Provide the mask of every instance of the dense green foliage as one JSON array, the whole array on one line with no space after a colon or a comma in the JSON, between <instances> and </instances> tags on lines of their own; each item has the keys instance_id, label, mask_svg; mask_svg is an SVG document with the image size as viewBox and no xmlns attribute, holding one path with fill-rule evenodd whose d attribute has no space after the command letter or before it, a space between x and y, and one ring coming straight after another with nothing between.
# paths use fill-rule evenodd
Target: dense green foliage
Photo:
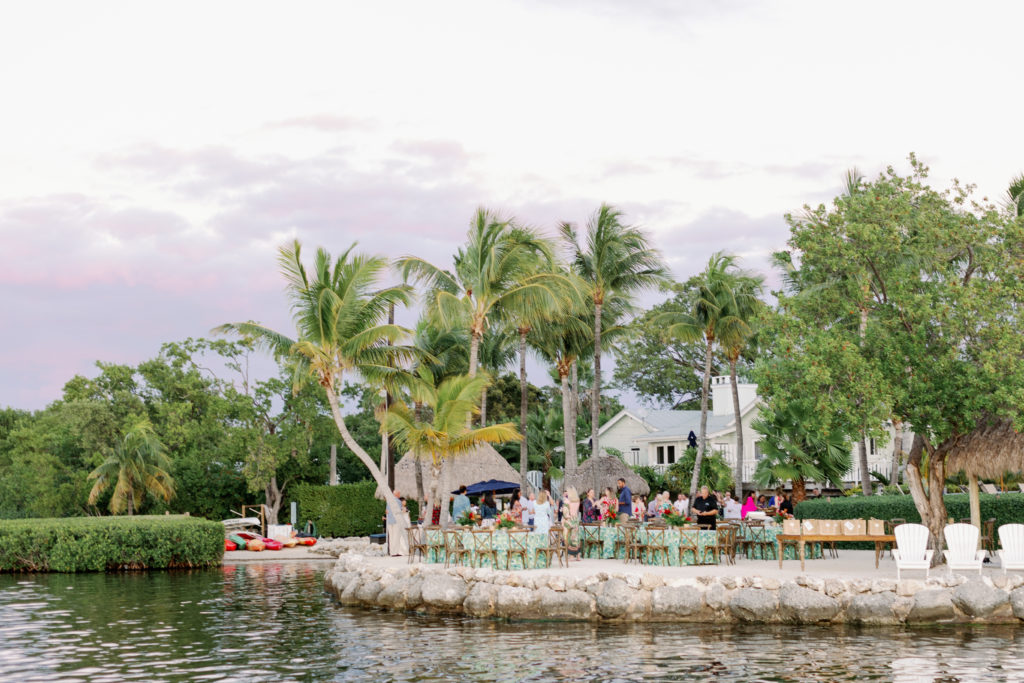
<instances>
[{"instance_id":1,"label":"dense green foliage","mask_svg":"<svg viewBox=\"0 0 1024 683\"><path fill-rule=\"evenodd\" d=\"M910 495L883 495L879 496L852 496L848 497L806 500L795 505L795 515L801 519L885 519L902 518L908 522L921 523L921 518ZM1024 523L1024 494L1010 493L999 495L981 494L980 499L982 520L996 518L997 526L1009 523ZM968 496L964 494L944 495L948 515L956 521L969 518Z\"/></svg>"},{"instance_id":2,"label":"dense green foliage","mask_svg":"<svg viewBox=\"0 0 1024 683\"><path fill-rule=\"evenodd\" d=\"M299 528L304 528L307 521L312 520L321 536L330 537L364 536L382 531L385 502L375 498L376 486L374 482L367 481L353 484L343 484L336 486L301 484L293 488L292 499L298 501Z\"/></svg>"},{"instance_id":3,"label":"dense green foliage","mask_svg":"<svg viewBox=\"0 0 1024 683\"><path fill-rule=\"evenodd\" d=\"M47 571L70 572L127 569L152 569L214 566L220 563L224 550L224 529L220 523L187 516L136 516L132 517L88 517L57 519L25 519L0 521L0 571Z\"/></svg>"}]
</instances>

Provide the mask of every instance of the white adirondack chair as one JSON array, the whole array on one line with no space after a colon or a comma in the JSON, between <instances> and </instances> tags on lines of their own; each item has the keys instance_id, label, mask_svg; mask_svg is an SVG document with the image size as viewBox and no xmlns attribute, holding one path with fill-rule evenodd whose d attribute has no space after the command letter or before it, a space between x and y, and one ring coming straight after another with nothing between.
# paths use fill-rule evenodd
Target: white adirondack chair
<instances>
[{"instance_id":1,"label":"white adirondack chair","mask_svg":"<svg viewBox=\"0 0 1024 683\"><path fill-rule=\"evenodd\" d=\"M981 483L980 486L981 491L987 494L994 495L999 494L999 491L995 485L990 483Z\"/></svg>"},{"instance_id":2,"label":"white adirondack chair","mask_svg":"<svg viewBox=\"0 0 1024 683\"><path fill-rule=\"evenodd\" d=\"M930 533L927 527L919 524L906 523L895 527L896 547L892 552L897 568L897 579L901 578L901 570L920 569L924 570L927 578L929 573L934 550L927 548Z\"/></svg>"},{"instance_id":3,"label":"white adirondack chair","mask_svg":"<svg viewBox=\"0 0 1024 683\"><path fill-rule=\"evenodd\" d=\"M944 529L944 534L948 550L943 551L951 576L954 569L963 570L977 570L981 575L984 561L988 551L978 549L978 544L980 532L978 528L970 524L949 524Z\"/></svg>"},{"instance_id":4,"label":"white adirondack chair","mask_svg":"<svg viewBox=\"0 0 1024 683\"><path fill-rule=\"evenodd\" d=\"M999 527L998 532L1001 549L997 551L1004 573L1009 569L1019 570L1024 569L1024 524L1006 524Z\"/></svg>"}]
</instances>

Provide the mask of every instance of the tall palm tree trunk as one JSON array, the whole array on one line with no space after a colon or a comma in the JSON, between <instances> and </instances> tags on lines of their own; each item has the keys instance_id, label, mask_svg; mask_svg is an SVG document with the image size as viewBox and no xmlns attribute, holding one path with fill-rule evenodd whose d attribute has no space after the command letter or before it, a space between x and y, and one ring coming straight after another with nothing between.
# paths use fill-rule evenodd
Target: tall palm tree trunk
<instances>
[{"instance_id":1,"label":"tall palm tree trunk","mask_svg":"<svg viewBox=\"0 0 1024 683\"><path fill-rule=\"evenodd\" d=\"M696 496L703 457L706 450L707 418L712 360L712 353L713 337L706 335L706 351L705 364L702 388L700 432L698 443L698 449L695 457L694 470L692 474L689 495L692 501Z\"/></svg>"},{"instance_id":2,"label":"tall palm tree trunk","mask_svg":"<svg viewBox=\"0 0 1024 683\"><path fill-rule=\"evenodd\" d=\"M890 468L890 482L894 485L898 485L899 481L899 468L903 452L903 427L902 422L898 420L893 420L894 434L893 450Z\"/></svg>"},{"instance_id":3,"label":"tall palm tree trunk","mask_svg":"<svg viewBox=\"0 0 1024 683\"><path fill-rule=\"evenodd\" d=\"M578 417L582 408L580 397L578 370L578 364L575 359L571 364L570 369L570 377L572 396L572 423L574 442L577 436L576 427Z\"/></svg>"},{"instance_id":4,"label":"tall palm tree trunk","mask_svg":"<svg viewBox=\"0 0 1024 683\"><path fill-rule=\"evenodd\" d=\"M594 380L592 391L591 418L592 418L591 457L599 456L601 452L599 442L600 416L601 370L601 335L602 305L601 301L595 301L594 343Z\"/></svg>"},{"instance_id":5,"label":"tall palm tree trunk","mask_svg":"<svg viewBox=\"0 0 1024 683\"><path fill-rule=\"evenodd\" d=\"M486 425L487 415L487 400L488 388L485 386L481 392L480 411L480 426L482 427Z\"/></svg>"},{"instance_id":6,"label":"tall palm tree trunk","mask_svg":"<svg viewBox=\"0 0 1024 683\"><path fill-rule=\"evenodd\" d=\"M482 333L475 330L471 331L469 364L469 370L468 374L472 377L476 375L479 361L479 347L482 337Z\"/></svg>"},{"instance_id":7,"label":"tall palm tree trunk","mask_svg":"<svg viewBox=\"0 0 1024 683\"><path fill-rule=\"evenodd\" d=\"M577 467L575 423L575 418L572 403L572 397L568 374L560 371L560 380L562 396L563 427L565 462L565 477L566 483L576 473Z\"/></svg>"},{"instance_id":8,"label":"tall palm tree trunk","mask_svg":"<svg viewBox=\"0 0 1024 683\"><path fill-rule=\"evenodd\" d=\"M801 476L792 480L792 501L794 505L806 499L806 487L804 479Z\"/></svg>"},{"instance_id":9,"label":"tall palm tree trunk","mask_svg":"<svg viewBox=\"0 0 1024 683\"><path fill-rule=\"evenodd\" d=\"M401 513L401 505L392 490L388 488L388 481L372 458L366 452L355 440L348 430L343 417L341 413L337 395L334 390L333 386L324 386L331 410L332 416L345 444L368 469L378 488L378 492L382 493L386 504L400 527L400 533L404 534L406 529L405 518Z\"/></svg>"},{"instance_id":10,"label":"tall palm tree trunk","mask_svg":"<svg viewBox=\"0 0 1024 683\"><path fill-rule=\"evenodd\" d=\"M729 362L730 366L730 375L732 386L732 395L737 438L736 459L736 475L735 488L737 500L742 500L743 486L744 444L743 428L739 398L736 367L738 354L730 354Z\"/></svg>"},{"instance_id":11,"label":"tall palm tree trunk","mask_svg":"<svg viewBox=\"0 0 1024 683\"><path fill-rule=\"evenodd\" d=\"M858 453L859 463L861 470L861 479L862 495L867 496L872 494L872 487L870 471L868 463L868 457L865 442L866 436L862 428L858 448ZM860 346L863 347L866 336L866 330L868 319L868 308L864 305L860 305L860 312L859 333L860 341ZM867 287L864 288L865 298L867 295Z\"/></svg>"},{"instance_id":12,"label":"tall palm tree trunk","mask_svg":"<svg viewBox=\"0 0 1024 683\"><path fill-rule=\"evenodd\" d=\"M519 332L520 392L520 434L525 435L527 431L528 398L527 389L526 362L527 334L530 328L520 327ZM524 437L519 443L520 457L520 471L522 489L525 493L527 486L528 458L528 448L527 441Z\"/></svg>"}]
</instances>

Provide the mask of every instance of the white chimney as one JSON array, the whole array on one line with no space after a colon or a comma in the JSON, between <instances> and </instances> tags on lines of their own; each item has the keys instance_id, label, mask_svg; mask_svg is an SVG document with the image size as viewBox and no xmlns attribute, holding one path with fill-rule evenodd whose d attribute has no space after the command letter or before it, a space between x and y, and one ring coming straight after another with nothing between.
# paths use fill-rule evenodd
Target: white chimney
<instances>
[{"instance_id":1,"label":"white chimney","mask_svg":"<svg viewBox=\"0 0 1024 683\"><path fill-rule=\"evenodd\" d=\"M734 409L732 395L732 384L730 376L711 377L712 387L712 414L716 416L733 415ZM739 382L738 387L738 394L741 411L746 408L749 404L757 399L757 384Z\"/></svg>"}]
</instances>

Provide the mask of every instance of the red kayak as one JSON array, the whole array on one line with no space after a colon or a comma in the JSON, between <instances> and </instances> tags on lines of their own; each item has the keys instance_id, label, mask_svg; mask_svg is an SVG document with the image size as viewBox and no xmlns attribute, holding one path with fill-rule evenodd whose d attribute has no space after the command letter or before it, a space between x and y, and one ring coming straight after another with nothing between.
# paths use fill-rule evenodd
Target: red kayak
<instances>
[{"instance_id":1,"label":"red kayak","mask_svg":"<svg viewBox=\"0 0 1024 683\"><path fill-rule=\"evenodd\" d=\"M267 538L263 538L262 540L265 546L266 550L281 550L283 546L281 542L273 539Z\"/></svg>"},{"instance_id":2,"label":"red kayak","mask_svg":"<svg viewBox=\"0 0 1024 683\"><path fill-rule=\"evenodd\" d=\"M225 539L225 551L233 551L237 549L237 544L232 541L228 539Z\"/></svg>"}]
</instances>

